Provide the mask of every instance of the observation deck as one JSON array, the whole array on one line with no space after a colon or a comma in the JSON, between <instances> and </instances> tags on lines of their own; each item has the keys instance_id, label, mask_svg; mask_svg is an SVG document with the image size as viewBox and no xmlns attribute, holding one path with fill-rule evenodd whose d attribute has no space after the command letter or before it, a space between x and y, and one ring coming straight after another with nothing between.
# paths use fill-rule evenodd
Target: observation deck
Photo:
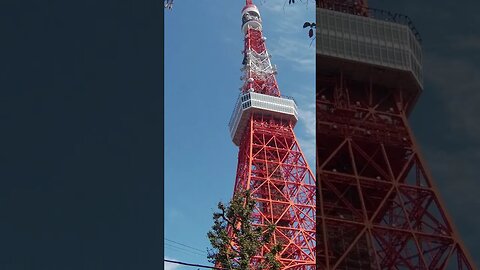
<instances>
[{"instance_id":1,"label":"observation deck","mask_svg":"<svg viewBox=\"0 0 480 270\"><path fill-rule=\"evenodd\" d=\"M406 16L369 8L362 14L357 14L344 5L333 5L328 8L317 8L317 43L316 51L317 57L317 70L326 73L333 70L341 70L349 74L352 78L364 81L369 78L375 78L376 83L391 87L399 87L409 89L419 94L423 88L421 38L410 19Z\"/></svg>"},{"instance_id":2,"label":"observation deck","mask_svg":"<svg viewBox=\"0 0 480 270\"><path fill-rule=\"evenodd\" d=\"M252 92L242 93L239 97L229 123L229 128L233 143L238 146L249 122L250 117L252 113L257 113L270 116L279 119L284 119L292 122L293 127L298 120L298 116L297 107L294 100L288 97L278 97Z\"/></svg>"}]
</instances>

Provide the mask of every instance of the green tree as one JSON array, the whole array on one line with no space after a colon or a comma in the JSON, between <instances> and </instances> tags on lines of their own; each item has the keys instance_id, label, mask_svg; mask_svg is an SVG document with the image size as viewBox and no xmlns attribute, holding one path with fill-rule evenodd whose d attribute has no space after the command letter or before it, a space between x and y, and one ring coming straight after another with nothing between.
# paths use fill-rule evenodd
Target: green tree
<instances>
[{"instance_id":1,"label":"green tree","mask_svg":"<svg viewBox=\"0 0 480 270\"><path fill-rule=\"evenodd\" d=\"M250 191L239 191L234 196L227 207L221 202L217 203L220 211L213 214L214 225L207 235L213 248L209 250L209 261L224 269L251 270L250 265L251 258L258 253L263 245L270 245L270 251L265 255L265 259L262 264L257 269L280 270L280 264L276 257L282 246L270 244L275 225L271 224L266 228L252 225L252 214L255 206L255 202L251 195Z\"/></svg>"}]
</instances>

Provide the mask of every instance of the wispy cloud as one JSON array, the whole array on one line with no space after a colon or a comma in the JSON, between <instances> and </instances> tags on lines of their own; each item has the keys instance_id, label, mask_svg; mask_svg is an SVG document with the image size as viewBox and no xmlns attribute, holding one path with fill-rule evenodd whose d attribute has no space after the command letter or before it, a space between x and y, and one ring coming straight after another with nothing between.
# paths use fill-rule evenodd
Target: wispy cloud
<instances>
[{"instance_id":1,"label":"wispy cloud","mask_svg":"<svg viewBox=\"0 0 480 270\"><path fill-rule=\"evenodd\" d=\"M306 71L311 73L315 73L315 44L308 38L306 30L302 28L303 22L315 20L315 12L314 5L298 2L294 5L285 5L280 1L268 1L260 7L264 19L268 25L265 31L273 34L274 38L268 42L269 51L275 59L283 60L290 65L297 71ZM275 19L267 19L270 18L282 18L281 20Z\"/></svg>"},{"instance_id":2,"label":"wispy cloud","mask_svg":"<svg viewBox=\"0 0 480 270\"><path fill-rule=\"evenodd\" d=\"M312 101L312 104L308 104L305 109L302 109L298 108L299 116L301 123L303 124L306 131L306 135L310 137L315 137L316 128L315 127L315 119L316 121L315 114L315 105Z\"/></svg>"},{"instance_id":3,"label":"wispy cloud","mask_svg":"<svg viewBox=\"0 0 480 270\"><path fill-rule=\"evenodd\" d=\"M315 140L302 138L301 137L297 137L298 142L303 153L312 172L315 172L315 145Z\"/></svg>"},{"instance_id":4,"label":"wispy cloud","mask_svg":"<svg viewBox=\"0 0 480 270\"><path fill-rule=\"evenodd\" d=\"M270 46L270 51L274 58L276 58L288 61L292 66L295 71L315 73L315 56L314 45L310 46L310 41L306 37L302 40L298 39L294 39L284 36L280 36L272 43L276 45Z\"/></svg>"},{"instance_id":5,"label":"wispy cloud","mask_svg":"<svg viewBox=\"0 0 480 270\"><path fill-rule=\"evenodd\" d=\"M315 166L311 163L315 161L316 136L315 138L316 133L315 126L315 104L307 105L305 110L298 108L299 116L299 123L304 127L305 133L298 137L299 142L304 153L308 161L310 166Z\"/></svg>"},{"instance_id":6,"label":"wispy cloud","mask_svg":"<svg viewBox=\"0 0 480 270\"><path fill-rule=\"evenodd\" d=\"M311 85L306 84L298 86L293 92L297 105L299 120L297 126L299 126L303 132L297 133L297 137L299 141L301 147L307 159L310 166L313 167L315 159L316 137L316 118L315 111L316 113L315 102L315 91L313 81Z\"/></svg>"},{"instance_id":7,"label":"wispy cloud","mask_svg":"<svg viewBox=\"0 0 480 270\"><path fill-rule=\"evenodd\" d=\"M297 2L299 3L293 5L283 4L286 2L278 1L269 1L262 5L261 6L262 12L271 16L277 16L271 18L276 18L281 17L281 20L275 20L273 26L275 31L280 32L284 34L297 34L299 29L305 21L311 20L310 21L315 20L315 9L314 4Z\"/></svg>"},{"instance_id":8,"label":"wispy cloud","mask_svg":"<svg viewBox=\"0 0 480 270\"><path fill-rule=\"evenodd\" d=\"M294 96L298 107L299 119L296 130L296 134L301 148L310 166L314 166L315 156L315 78L315 43L308 39L307 30L302 28L305 21L315 21L315 5L314 1L296 1L295 4L289 5L287 1L264 1L258 4L265 26L264 32L268 35L269 33L273 36L267 40L267 45L272 57L272 62L278 65L279 69L279 76L286 76L285 72L295 71L305 75L291 77L290 82L291 91L281 91ZM291 82L292 78L295 82Z\"/></svg>"}]
</instances>

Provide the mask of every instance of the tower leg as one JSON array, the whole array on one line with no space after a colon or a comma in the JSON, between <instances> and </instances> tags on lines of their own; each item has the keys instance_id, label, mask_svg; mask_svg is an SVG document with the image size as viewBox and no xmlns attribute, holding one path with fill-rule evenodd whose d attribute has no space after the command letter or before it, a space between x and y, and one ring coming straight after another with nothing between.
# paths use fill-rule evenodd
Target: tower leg
<instances>
[{"instance_id":1,"label":"tower leg","mask_svg":"<svg viewBox=\"0 0 480 270\"><path fill-rule=\"evenodd\" d=\"M285 120L280 120L259 114L252 114L250 121L240 146L239 159L235 187L235 191L249 189L256 202L253 217L253 225L265 228L271 224L276 225L272 243L263 247L260 253L253 258L252 265L253 269L260 264L268 250L275 244L281 244L281 250L278 257L283 269L315 269L315 247L316 243L315 234L315 211L316 189L315 179L310 169L295 137L291 123Z\"/></svg>"},{"instance_id":2,"label":"tower leg","mask_svg":"<svg viewBox=\"0 0 480 270\"><path fill-rule=\"evenodd\" d=\"M340 73L334 75L319 74L317 84L317 179L318 183L317 218L317 269L473 269L471 262L444 208L430 175L425 166L407 120L406 110L413 101L413 95L409 95L407 89L397 89L387 88L377 85L373 81L363 82L355 81Z\"/></svg>"}]
</instances>

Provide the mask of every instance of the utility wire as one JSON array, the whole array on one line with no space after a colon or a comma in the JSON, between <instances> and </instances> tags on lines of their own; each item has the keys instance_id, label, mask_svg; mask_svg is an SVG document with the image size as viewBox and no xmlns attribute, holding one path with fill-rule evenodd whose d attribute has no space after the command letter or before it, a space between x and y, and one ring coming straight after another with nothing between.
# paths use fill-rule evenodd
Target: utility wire
<instances>
[{"instance_id":1,"label":"utility wire","mask_svg":"<svg viewBox=\"0 0 480 270\"><path fill-rule=\"evenodd\" d=\"M163 238L166 240L170 242L172 242L179 245L195 250L199 251L206 254L205 250L203 250L189 246L185 244L180 243L166 238Z\"/></svg>"},{"instance_id":2,"label":"utility wire","mask_svg":"<svg viewBox=\"0 0 480 270\"><path fill-rule=\"evenodd\" d=\"M166 250L172 250L170 251L180 252L187 255L192 256L192 255L199 256L204 258L206 256L195 253L189 250L184 249L180 247L174 246L165 246Z\"/></svg>"},{"instance_id":3,"label":"utility wire","mask_svg":"<svg viewBox=\"0 0 480 270\"><path fill-rule=\"evenodd\" d=\"M165 243L166 246L169 247L174 248L180 251L182 251L188 254L192 254L197 255L203 257L205 257L205 254L202 254L195 251L190 250L180 247L173 245L169 243Z\"/></svg>"},{"instance_id":4,"label":"utility wire","mask_svg":"<svg viewBox=\"0 0 480 270\"><path fill-rule=\"evenodd\" d=\"M167 247L166 245L165 250L169 250L175 252L179 252L186 255L190 256L194 255L194 254L187 252L183 250L180 250L175 247Z\"/></svg>"},{"instance_id":5,"label":"utility wire","mask_svg":"<svg viewBox=\"0 0 480 270\"><path fill-rule=\"evenodd\" d=\"M187 263L185 262L175 261L164 259L165 263L166 262L177 264L189 266L199 267L204 268L211 269L222 270L226 270L228 269L215 267L211 266L208 266L196 264Z\"/></svg>"}]
</instances>

